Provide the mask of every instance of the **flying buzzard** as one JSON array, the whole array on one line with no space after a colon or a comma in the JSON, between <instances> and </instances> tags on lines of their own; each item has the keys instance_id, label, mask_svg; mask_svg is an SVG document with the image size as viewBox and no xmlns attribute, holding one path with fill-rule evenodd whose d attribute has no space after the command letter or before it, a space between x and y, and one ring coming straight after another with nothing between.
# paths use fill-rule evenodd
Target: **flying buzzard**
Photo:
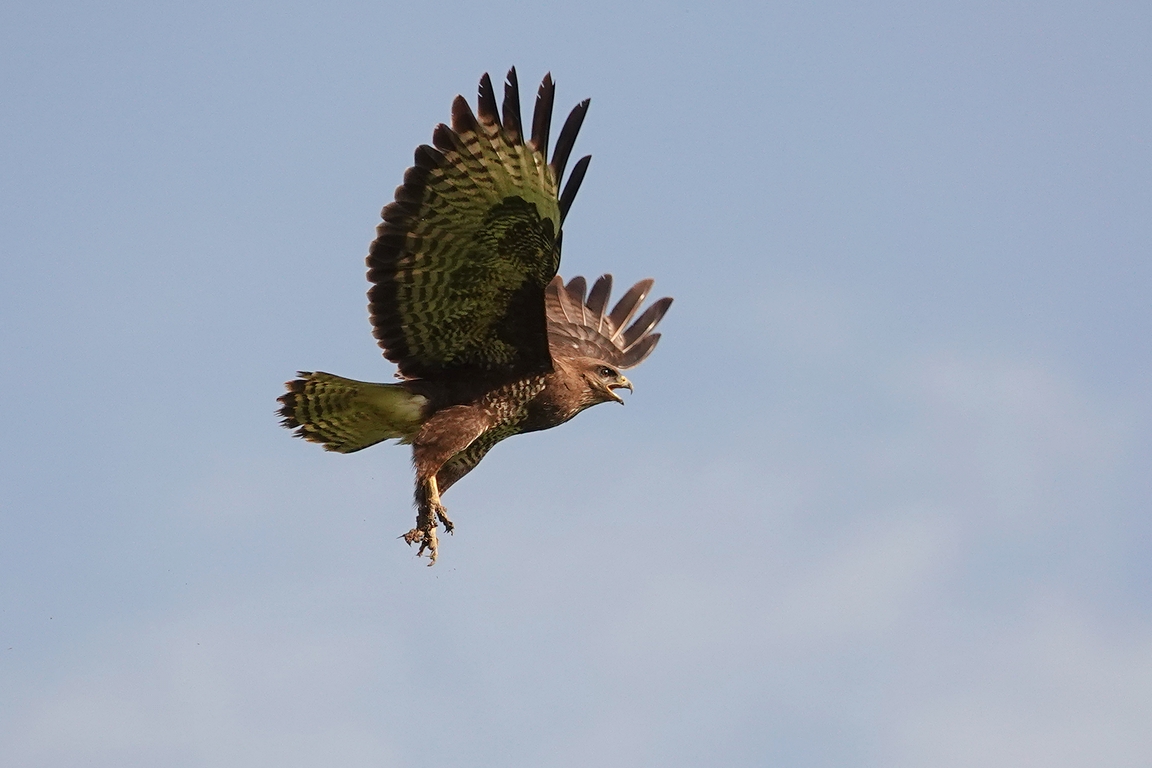
<instances>
[{"instance_id":1,"label":"flying buzzard","mask_svg":"<svg viewBox=\"0 0 1152 768\"><path fill-rule=\"evenodd\" d=\"M489 75L480 80L477 116L459 95L452 105L452 127L441 124L433 132L433 146L420 145L393 202L385 207L367 258L369 311L374 335L386 358L398 365L398 384L360 382L320 372L301 372L279 399L283 426L331 451L350 453L391 438L412 444L416 478L417 526L402 537L436 562L438 521L453 531L439 496L477 465L494 444L512 435L558 426L593 404L624 401L615 390L633 387L620 371L638 365L654 348L661 335L652 332L673 301L663 297L633 320L654 281L637 282L609 312L611 275L600 276L589 293L583 276L564 283L557 274L561 249L561 227L586 172L591 156L578 160L560 193L560 181L590 101L584 100L573 109L560 132L551 160L546 159L555 88L549 74L540 85L527 141L522 125L515 69L507 75L501 116Z\"/></svg>"}]
</instances>

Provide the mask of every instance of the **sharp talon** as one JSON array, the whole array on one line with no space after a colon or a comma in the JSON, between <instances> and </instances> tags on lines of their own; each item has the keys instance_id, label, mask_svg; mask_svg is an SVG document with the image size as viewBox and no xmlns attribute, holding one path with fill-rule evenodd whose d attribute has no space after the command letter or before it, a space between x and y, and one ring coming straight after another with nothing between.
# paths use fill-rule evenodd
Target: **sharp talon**
<instances>
[{"instance_id":1,"label":"sharp talon","mask_svg":"<svg viewBox=\"0 0 1152 768\"><path fill-rule=\"evenodd\" d=\"M424 537L421 543L421 547L417 554L418 558L426 549L428 552L429 561L428 565L431 566L436 563L437 555L437 539L435 529L431 529L425 533Z\"/></svg>"},{"instance_id":2,"label":"sharp talon","mask_svg":"<svg viewBox=\"0 0 1152 768\"><path fill-rule=\"evenodd\" d=\"M435 529L423 530L419 528L415 528L399 537L410 546L414 543L419 542L420 546L417 552L417 557L422 557L427 550L429 559L429 565L435 564L437 557L438 544Z\"/></svg>"}]
</instances>

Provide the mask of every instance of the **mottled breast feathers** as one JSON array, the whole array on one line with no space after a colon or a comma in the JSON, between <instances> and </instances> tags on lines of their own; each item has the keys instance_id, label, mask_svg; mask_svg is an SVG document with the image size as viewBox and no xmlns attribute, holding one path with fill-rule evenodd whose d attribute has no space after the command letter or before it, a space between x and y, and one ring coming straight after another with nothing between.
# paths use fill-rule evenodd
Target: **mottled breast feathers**
<instances>
[{"instance_id":1,"label":"mottled breast feathers","mask_svg":"<svg viewBox=\"0 0 1152 768\"><path fill-rule=\"evenodd\" d=\"M398 364L401 377L432 379L457 374L511 379L551 370L544 292L559 268L562 223L591 158L585 157L576 165L561 195L558 185L588 105L584 100L568 116L550 163L547 157L554 88L550 76L546 76L537 95L530 140L524 141L520 118L518 86L514 69L506 80L502 119L488 75L480 83L478 116L461 96L452 105L452 126L438 125L433 135L433 146L420 146L393 203L386 206L368 257L369 307L374 334L388 359Z\"/></svg>"}]
</instances>

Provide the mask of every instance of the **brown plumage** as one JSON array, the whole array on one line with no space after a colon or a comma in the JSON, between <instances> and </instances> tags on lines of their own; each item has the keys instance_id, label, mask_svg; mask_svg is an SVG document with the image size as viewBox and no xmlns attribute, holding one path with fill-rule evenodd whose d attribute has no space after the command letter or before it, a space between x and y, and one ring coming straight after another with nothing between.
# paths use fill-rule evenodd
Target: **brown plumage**
<instances>
[{"instance_id":1,"label":"brown plumage","mask_svg":"<svg viewBox=\"0 0 1152 768\"><path fill-rule=\"evenodd\" d=\"M389 438L412 444L416 478L417 526L402 537L436 562L438 521L453 530L439 496L480 462L491 447L508 436L558 426L590 406L609 401L623 402L616 390L633 386L619 371L640 364L661 338L653 330L673 300L661 299L636 316L654 281L644 280L631 287L609 313L612 276L599 277L589 293L583 276L564 284L558 275L562 225L591 159L577 161L561 193L559 184L589 103L587 99L572 110L561 130L551 161L546 160L555 86L547 75L539 88L528 141L522 135L517 78L514 68L506 80L502 119L488 74L480 81L477 116L459 96L452 106L452 127L437 126L432 147L422 144L392 203L386 206L368 257L369 309L374 334L386 357L398 365L400 384L357 382L325 373L301 372L280 398L282 423L303 438L339 452L353 452Z\"/></svg>"}]
</instances>

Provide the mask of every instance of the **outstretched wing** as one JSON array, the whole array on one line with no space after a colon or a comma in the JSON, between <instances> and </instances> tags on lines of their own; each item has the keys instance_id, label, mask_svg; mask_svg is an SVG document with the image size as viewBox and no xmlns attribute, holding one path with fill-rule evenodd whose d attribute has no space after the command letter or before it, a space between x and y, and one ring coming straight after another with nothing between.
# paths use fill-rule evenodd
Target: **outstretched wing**
<instances>
[{"instance_id":1,"label":"outstretched wing","mask_svg":"<svg viewBox=\"0 0 1152 768\"><path fill-rule=\"evenodd\" d=\"M524 141L515 69L506 78L502 120L488 74L479 83L478 118L459 95L452 105L452 127L440 124L433 133L433 146L420 145L393 202L385 207L368 257L369 309L374 334L386 357L397 364L402 377L432 379L445 376L476 375L518 376L551 370L543 294L559 266L561 225L584 176L590 157L583 157L575 166L561 195L558 185L589 103L585 99L572 110L560 134L551 162L546 159L555 85L547 74L538 91L529 140Z\"/></svg>"},{"instance_id":2,"label":"outstretched wing","mask_svg":"<svg viewBox=\"0 0 1152 768\"><path fill-rule=\"evenodd\" d=\"M585 298L586 282L583 277L575 277L566 286L561 277L556 276L548 286L546 299L549 339L552 355L559 358L588 357L623 368L635 367L647 357L660 339L660 334L652 332L672 303L672 298L666 296L649 306L635 321L630 323L646 297L654 281L650 279L642 280L630 288L610 312L606 312L612 287L612 275L606 274L598 279Z\"/></svg>"}]
</instances>

